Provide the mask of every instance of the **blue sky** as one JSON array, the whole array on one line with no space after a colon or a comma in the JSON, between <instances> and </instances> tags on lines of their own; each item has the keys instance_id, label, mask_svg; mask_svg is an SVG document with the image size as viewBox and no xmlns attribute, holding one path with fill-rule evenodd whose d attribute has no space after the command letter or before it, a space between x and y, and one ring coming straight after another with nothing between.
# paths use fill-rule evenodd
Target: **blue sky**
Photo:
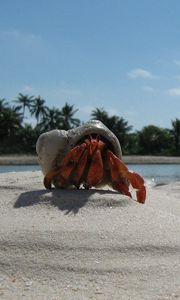
<instances>
[{"instance_id":1,"label":"blue sky","mask_svg":"<svg viewBox=\"0 0 180 300\"><path fill-rule=\"evenodd\" d=\"M30 95L39 95L46 100L46 104L50 107L54 106L61 108L66 101L80 110L75 116L84 121L89 120L91 110L101 106L111 115L115 114L126 119L134 130L140 129L144 126L151 124L171 128L171 121L180 116L180 0L174 0L56 0L0 0L0 98L4 98L9 102L17 97L19 92Z\"/></svg>"}]
</instances>

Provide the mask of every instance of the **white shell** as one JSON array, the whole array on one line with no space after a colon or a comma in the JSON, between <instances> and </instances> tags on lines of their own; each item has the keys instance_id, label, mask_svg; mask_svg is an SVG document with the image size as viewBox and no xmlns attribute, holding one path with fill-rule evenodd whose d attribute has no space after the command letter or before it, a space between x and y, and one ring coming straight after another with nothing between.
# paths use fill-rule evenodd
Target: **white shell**
<instances>
[{"instance_id":1,"label":"white shell","mask_svg":"<svg viewBox=\"0 0 180 300\"><path fill-rule=\"evenodd\" d=\"M105 138L111 145L114 150L114 152L118 158L122 157L121 147L119 142L116 136L101 122L97 120L93 120L73 129L67 131L63 130L52 130L42 134L39 137L36 144L36 149L38 156L38 160L42 170L43 174L46 175L48 171L57 166L60 165L61 161L69 150L73 148L82 138L88 135L95 134L99 135Z\"/></svg>"}]
</instances>

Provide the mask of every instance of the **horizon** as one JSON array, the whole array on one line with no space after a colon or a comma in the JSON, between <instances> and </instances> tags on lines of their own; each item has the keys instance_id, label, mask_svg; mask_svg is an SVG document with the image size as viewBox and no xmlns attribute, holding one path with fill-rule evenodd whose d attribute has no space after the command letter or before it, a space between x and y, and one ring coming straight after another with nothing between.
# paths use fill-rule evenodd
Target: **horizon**
<instances>
[{"instance_id":1,"label":"horizon","mask_svg":"<svg viewBox=\"0 0 180 300\"><path fill-rule=\"evenodd\" d=\"M115 115L123 118L133 127L133 131L140 130L144 127L152 124L164 128L170 128L172 120L180 117L180 31L180 20L179 16L180 2L176 0L172 2L165 0L147 2L140 0L136 3L132 1L104 0L99 2L86 0L69 1L61 0L54 0L53 5L46 1L32 1L28 3L21 0L12 1L7 0L0 3L0 63L1 67L0 80L1 98L5 98L10 104L21 93L36 96L40 95L46 102L47 106L60 108L67 102L79 110L75 116L82 121L88 121L92 110L97 107L106 110L110 116Z\"/></svg>"}]
</instances>

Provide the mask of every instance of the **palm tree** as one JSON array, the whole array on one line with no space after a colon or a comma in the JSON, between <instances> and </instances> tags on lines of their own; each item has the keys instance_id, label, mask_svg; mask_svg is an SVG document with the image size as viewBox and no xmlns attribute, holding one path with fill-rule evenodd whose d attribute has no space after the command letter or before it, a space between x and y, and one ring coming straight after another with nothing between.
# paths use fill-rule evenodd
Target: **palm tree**
<instances>
[{"instance_id":1,"label":"palm tree","mask_svg":"<svg viewBox=\"0 0 180 300\"><path fill-rule=\"evenodd\" d=\"M121 144L122 147L125 148L127 143L128 138L128 134L132 129L133 127L130 125L128 125L128 120L127 122L124 118L116 116L111 116L109 122L109 129L112 130L119 140Z\"/></svg>"},{"instance_id":2,"label":"palm tree","mask_svg":"<svg viewBox=\"0 0 180 300\"><path fill-rule=\"evenodd\" d=\"M17 133L17 132L21 127L21 120L22 122L21 113L20 115L17 111L10 107L6 107L0 114L0 125L1 123L0 132L0 136L2 139L10 137Z\"/></svg>"},{"instance_id":3,"label":"palm tree","mask_svg":"<svg viewBox=\"0 0 180 300\"><path fill-rule=\"evenodd\" d=\"M8 102L5 102L7 101L3 98L1 99L0 100L0 112L4 110L4 109L8 107Z\"/></svg>"},{"instance_id":4,"label":"palm tree","mask_svg":"<svg viewBox=\"0 0 180 300\"><path fill-rule=\"evenodd\" d=\"M126 143L126 138L128 133L132 128L132 126L128 125L128 122L121 117L117 116L109 116L107 112L103 109L105 108L96 108L92 111L91 115L92 119L96 119L101 121L102 122L116 135L120 142L122 147L124 148Z\"/></svg>"},{"instance_id":5,"label":"palm tree","mask_svg":"<svg viewBox=\"0 0 180 300\"><path fill-rule=\"evenodd\" d=\"M23 128L19 131L18 136L17 142L18 141L20 141L20 145L19 148L22 148L24 152L28 153L35 153L36 142L40 133L34 128L33 129L32 125L24 123Z\"/></svg>"},{"instance_id":6,"label":"palm tree","mask_svg":"<svg viewBox=\"0 0 180 300\"><path fill-rule=\"evenodd\" d=\"M46 131L58 128L62 128L62 125L63 119L61 115L61 111L58 109L54 107L52 108L48 108L46 115L42 119L42 120L38 125L38 129L39 127L40 131Z\"/></svg>"},{"instance_id":7,"label":"palm tree","mask_svg":"<svg viewBox=\"0 0 180 300\"><path fill-rule=\"evenodd\" d=\"M19 97L18 95L17 100L13 101L20 104L16 109L18 109L16 110L22 109L22 119L24 120L25 113L25 109L27 108L30 109L32 102L34 98L33 96L24 95L21 93L19 93Z\"/></svg>"},{"instance_id":8,"label":"palm tree","mask_svg":"<svg viewBox=\"0 0 180 300\"><path fill-rule=\"evenodd\" d=\"M92 110L91 115L92 119L96 119L100 121L105 124L108 128L108 124L109 118L108 113L103 109L105 108L94 108L96 109Z\"/></svg>"},{"instance_id":9,"label":"palm tree","mask_svg":"<svg viewBox=\"0 0 180 300\"><path fill-rule=\"evenodd\" d=\"M80 120L76 118L73 117L74 115L78 110L79 109L74 109L74 105L70 105L66 102L64 106L63 106L61 110L62 124L62 129L67 130L72 129L70 128L76 127L80 125Z\"/></svg>"},{"instance_id":10,"label":"palm tree","mask_svg":"<svg viewBox=\"0 0 180 300\"><path fill-rule=\"evenodd\" d=\"M143 128L143 129L137 133L138 135L139 144L139 148L140 154L151 155L165 155L170 153L171 149L172 142L172 138L170 132L170 130L158 127L158 126L153 125L149 125L144 127Z\"/></svg>"},{"instance_id":11,"label":"palm tree","mask_svg":"<svg viewBox=\"0 0 180 300\"><path fill-rule=\"evenodd\" d=\"M32 102L30 110L32 116L33 115L34 115L37 121L37 123L38 125L41 117L45 117L47 114L48 108L49 107L45 106L45 100L43 99L39 96L35 98L34 98L33 102Z\"/></svg>"},{"instance_id":12,"label":"palm tree","mask_svg":"<svg viewBox=\"0 0 180 300\"><path fill-rule=\"evenodd\" d=\"M180 153L180 119L176 118L175 121L172 121L172 133L174 141L175 153L175 154L179 155Z\"/></svg>"}]
</instances>

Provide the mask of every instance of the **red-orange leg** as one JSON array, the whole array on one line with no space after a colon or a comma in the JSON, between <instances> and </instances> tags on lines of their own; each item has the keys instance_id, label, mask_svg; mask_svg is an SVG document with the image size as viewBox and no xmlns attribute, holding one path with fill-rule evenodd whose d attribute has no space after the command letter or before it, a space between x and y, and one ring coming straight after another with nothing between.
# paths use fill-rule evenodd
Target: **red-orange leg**
<instances>
[{"instance_id":1,"label":"red-orange leg","mask_svg":"<svg viewBox=\"0 0 180 300\"><path fill-rule=\"evenodd\" d=\"M101 154L101 150L99 149L97 149L94 153L92 157L92 162L91 160L89 168L86 181L87 183L87 187L89 188L93 186L95 186L101 182L103 177L103 163Z\"/></svg>"},{"instance_id":2,"label":"red-orange leg","mask_svg":"<svg viewBox=\"0 0 180 300\"><path fill-rule=\"evenodd\" d=\"M84 143L82 144L77 146L69 151L62 161L60 167L49 171L44 178L44 186L48 189L52 188L51 187L52 180L56 178L56 177L59 178L60 186L62 186L62 187L66 185L70 175L72 171L77 164L82 154L86 147L86 144Z\"/></svg>"},{"instance_id":3,"label":"red-orange leg","mask_svg":"<svg viewBox=\"0 0 180 300\"><path fill-rule=\"evenodd\" d=\"M128 185L127 183L123 181L126 179L128 183L129 182L136 191L137 201L140 203L144 203L146 198L146 189L144 185L144 179L138 174L134 172L130 172L125 164L119 159L110 151L108 151L107 156L108 156L109 166L113 183L113 185L116 189L125 194L131 197L131 193L129 191Z\"/></svg>"},{"instance_id":4,"label":"red-orange leg","mask_svg":"<svg viewBox=\"0 0 180 300\"><path fill-rule=\"evenodd\" d=\"M59 185L63 187L69 182L71 178L70 178L72 173L76 167L82 155L86 148L86 143L81 143L83 144L78 145L69 151L62 161L60 168Z\"/></svg>"},{"instance_id":5,"label":"red-orange leg","mask_svg":"<svg viewBox=\"0 0 180 300\"><path fill-rule=\"evenodd\" d=\"M121 165L121 161L109 150L108 149L107 154L108 168L109 166L112 182L113 188L117 190L121 193L126 195L132 197L130 192L129 191L129 183L127 178L126 175L128 169L127 168L123 163Z\"/></svg>"},{"instance_id":6,"label":"red-orange leg","mask_svg":"<svg viewBox=\"0 0 180 300\"><path fill-rule=\"evenodd\" d=\"M118 191L122 194L126 195L132 198L132 196L130 192L129 191L129 185L123 180L121 181L120 181L117 183L113 183L113 188Z\"/></svg>"},{"instance_id":7,"label":"red-orange leg","mask_svg":"<svg viewBox=\"0 0 180 300\"><path fill-rule=\"evenodd\" d=\"M44 178L44 185L46 189L50 189L51 188L51 184L54 178L59 175L60 171L59 169L54 169L53 171L53 169L49 171Z\"/></svg>"},{"instance_id":8,"label":"red-orange leg","mask_svg":"<svg viewBox=\"0 0 180 300\"><path fill-rule=\"evenodd\" d=\"M78 188L83 179L81 178L83 178L83 174L84 174L87 163L88 155L88 150L86 149L80 158L77 166L74 170L73 178L72 180L74 185Z\"/></svg>"}]
</instances>

